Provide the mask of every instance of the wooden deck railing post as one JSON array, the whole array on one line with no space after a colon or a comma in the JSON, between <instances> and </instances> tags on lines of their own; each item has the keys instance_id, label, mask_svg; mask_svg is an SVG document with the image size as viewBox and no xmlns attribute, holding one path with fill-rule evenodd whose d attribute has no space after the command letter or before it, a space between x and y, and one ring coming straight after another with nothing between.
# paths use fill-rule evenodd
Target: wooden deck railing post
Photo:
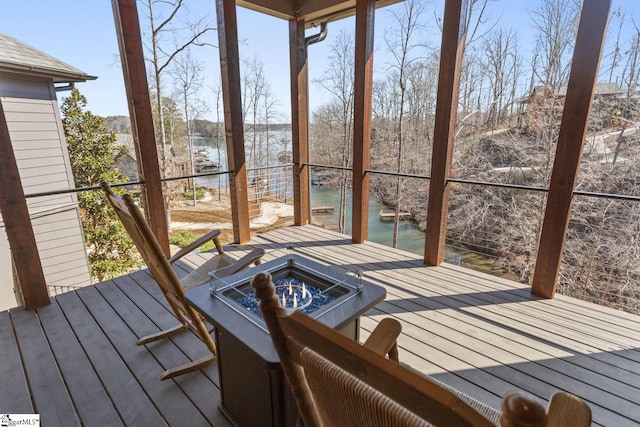
<instances>
[{"instance_id":1,"label":"wooden deck railing post","mask_svg":"<svg viewBox=\"0 0 640 427\"><path fill-rule=\"evenodd\" d=\"M606 30L611 0L584 0L574 52L561 123L545 212L532 283L532 293L543 297L552 298L555 293L571 211L573 193L579 170L593 97Z\"/></svg>"},{"instance_id":2,"label":"wooden deck railing post","mask_svg":"<svg viewBox=\"0 0 640 427\"><path fill-rule=\"evenodd\" d=\"M449 193L449 183L455 128L457 117L457 112L461 66L463 57L466 32L466 15L468 11L468 0L448 0L445 6L443 31L441 49L434 133L431 173L429 192L425 249L424 262L430 265L439 265L444 259Z\"/></svg>"},{"instance_id":3,"label":"wooden deck railing post","mask_svg":"<svg viewBox=\"0 0 640 427\"><path fill-rule=\"evenodd\" d=\"M370 164L371 124L372 105L371 104L373 73L373 65L375 0L357 0L356 6L355 72L354 91L354 134L353 157L352 236L352 241L356 243L363 243L368 238L368 217L369 177L366 172Z\"/></svg>"},{"instance_id":4,"label":"wooden deck railing post","mask_svg":"<svg viewBox=\"0 0 640 427\"><path fill-rule=\"evenodd\" d=\"M112 4L118 40L130 115L135 149L140 179L143 183L142 192L146 217L155 236L162 248L166 256L170 255L168 236L167 218L165 209L154 127L141 38L138 14L135 0L112 0Z\"/></svg>"},{"instance_id":5,"label":"wooden deck railing post","mask_svg":"<svg viewBox=\"0 0 640 427\"><path fill-rule=\"evenodd\" d=\"M305 39L305 20L292 20L289 23L290 65L291 99L292 135L293 174L294 204L294 225L305 225L309 223L310 215L309 180L309 168L307 164L309 160L308 135L308 84L307 47Z\"/></svg>"},{"instance_id":6,"label":"wooden deck railing post","mask_svg":"<svg viewBox=\"0 0 640 427\"><path fill-rule=\"evenodd\" d=\"M33 228L11 140L2 103L0 101L0 158L2 162L0 169L0 209L19 283L25 309L29 310L50 304L50 300L47 290L46 283Z\"/></svg>"},{"instance_id":7,"label":"wooden deck railing post","mask_svg":"<svg viewBox=\"0 0 640 427\"><path fill-rule=\"evenodd\" d=\"M248 200L247 176L244 145L244 137L242 107L242 98L240 76L236 10L235 0L216 0L216 6L223 99L228 167L231 173L229 178L234 239L234 243L247 243L250 239L249 213Z\"/></svg>"}]
</instances>

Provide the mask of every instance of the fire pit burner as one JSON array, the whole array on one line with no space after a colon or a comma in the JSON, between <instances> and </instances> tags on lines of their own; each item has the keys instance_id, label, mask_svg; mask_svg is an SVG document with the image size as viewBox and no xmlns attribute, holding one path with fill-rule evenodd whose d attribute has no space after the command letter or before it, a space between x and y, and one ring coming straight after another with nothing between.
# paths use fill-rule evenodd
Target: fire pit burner
<instances>
[{"instance_id":1,"label":"fire pit burner","mask_svg":"<svg viewBox=\"0 0 640 427\"><path fill-rule=\"evenodd\" d=\"M294 278L288 278L279 280L274 283L278 299L284 308L299 310L306 314L312 313L334 300L335 296L323 293L323 291L312 285L309 285ZM262 314L259 308L259 302L254 292L251 292L246 296L239 299L237 301L249 311L262 317Z\"/></svg>"},{"instance_id":2,"label":"fire pit burner","mask_svg":"<svg viewBox=\"0 0 640 427\"><path fill-rule=\"evenodd\" d=\"M356 277L343 274L337 274L335 270L291 254L288 258L269 263L268 268L260 268L260 270L268 271L272 276L276 290L276 294L282 306L288 309L297 309L314 317L318 316L335 306L344 303L361 292L361 277ZM264 329L264 322L259 307L259 302L250 284L251 275L237 280L216 277L215 273L211 273L210 289L211 295L228 305L259 326Z\"/></svg>"}]
</instances>

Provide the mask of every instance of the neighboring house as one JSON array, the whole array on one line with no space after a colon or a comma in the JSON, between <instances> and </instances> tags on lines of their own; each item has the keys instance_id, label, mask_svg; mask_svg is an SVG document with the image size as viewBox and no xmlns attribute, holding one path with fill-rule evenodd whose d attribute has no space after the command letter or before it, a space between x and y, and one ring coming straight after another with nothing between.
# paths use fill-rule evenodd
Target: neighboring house
<instances>
[{"instance_id":1,"label":"neighboring house","mask_svg":"<svg viewBox=\"0 0 640 427\"><path fill-rule=\"evenodd\" d=\"M74 82L82 82L95 78L7 35L0 33L0 101L3 107L24 191L27 196L37 193L70 189L75 187L56 95L56 85L63 85L69 90ZM73 287L85 286L91 283L87 256L76 196L71 194L27 198L28 205L45 277L50 294ZM2 219L0 214L0 310L16 306L10 250Z\"/></svg>"},{"instance_id":2,"label":"neighboring house","mask_svg":"<svg viewBox=\"0 0 640 427\"><path fill-rule=\"evenodd\" d=\"M537 99L547 97L552 95L558 98L562 98L566 97L567 89L567 85L562 85L554 91L544 86L539 86L535 87L530 95L521 101L524 103L531 103ZM625 92L620 88L619 84L614 82L615 83L597 83L594 92L594 98L609 97L614 98L621 95Z\"/></svg>"},{"instance_id":3,"label":"neighboring house","mask_svg":"<svg viewBox=\"0 0 640 427\"><path fill-rule=\"evenodd\" d=\"M554 89L549 87L541 86L536 86L528 96L519 100L518 115L518 126L523 127L536 127L540 120L544 121L553 120L559 124L567 91L567 85L562 85ZM596 120L602 122L598 124L597 128L606 128L615 125L616 116L623 107L626 95L617 83L597 83L594 89L594 100L591 115L591 124L594 125ZM637 94L633 94L631 100L635 105L638 101Z\"/></svg>"},{"instance_id":4,"label":"neighboring house","mask_svg":"<svg viewBox=\"0 0 640 427\"><path fill-rule=\"evenodd\" d=\"M125 145L128 149L128 153L120 158L115 165L128 180L133 181L138 180L138 169L134 144L133 141L133 134L116 133L116 145Z\"/></svg>"},{"instance_id":5,"label":"neighboring house","mask_svg":"<svg viewBox=\"0 0 640 427\"><path fill-rule=\"evenodd\" d=\"M128 153L119 159L116 164L115 167L120 170L125 177L131 181L138 181L138 173L137 158L133 141L133 135L131 134L116 133L116 145L125 145L128 149ZM177 176L181 175L183 176L190 175L191 173L190 161L187 155L180 155L176 156L172 156L172 165L173 171L170 175ZM160 163L161 161L161 151L159 150L158 154Z\"/></svg>"}]
</instances>

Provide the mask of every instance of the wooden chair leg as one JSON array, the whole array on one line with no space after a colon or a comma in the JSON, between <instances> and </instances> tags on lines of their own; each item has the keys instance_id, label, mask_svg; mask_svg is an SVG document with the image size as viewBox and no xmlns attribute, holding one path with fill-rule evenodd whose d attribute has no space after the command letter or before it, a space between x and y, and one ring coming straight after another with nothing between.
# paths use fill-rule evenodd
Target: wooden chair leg
<instances>
[{"instance_id":1,"label":"wooden chair leg","mask_svg":"<svg viewBox=\"0 0 640 427\"><path fill-rule=\"evenodd\" d=\"M216 361L216 355L210 355L195 361L182 365L167 370L160 375L159 379L162 380L168 379L193 371L199 370L208 365Z\"/></svg>"},{"instance_id":2,"label":"wooden chair leg","mask_svg":"<svg viewBox=\"0 0 640 427\"><path fill-rule=\"evenodd\" d=\"M139 339L136 343L138 345L142 345L159 340L165 338L170 337L189 329L187 324L181 324L169 329L168 329L152 334L146 336Z\"/></svg>"}]
</instances>

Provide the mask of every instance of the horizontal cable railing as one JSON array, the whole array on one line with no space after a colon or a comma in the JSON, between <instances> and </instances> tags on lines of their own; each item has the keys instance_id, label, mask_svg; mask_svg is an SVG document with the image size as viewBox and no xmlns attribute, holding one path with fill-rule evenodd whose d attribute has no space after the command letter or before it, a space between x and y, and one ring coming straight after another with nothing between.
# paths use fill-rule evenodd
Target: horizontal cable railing
<instances>
[{"instance_id":1,"label":"horizontal cable railing","mask_svg":"<svg viewBox=\"0 0 640 427\"><path fill-rule=\"evenodd\" d=\"M53 285L47 285L48 292L50 296L55 296L82 288L82 286L75 286Z\"/></svg>"},{"instance_id":2,"label":"horizontal cable railing","mask_svg":"<svg viewBox=\"0 0 640 427\"><path fill-rule=\"evenodd\" d=\"M247 184L249 204L250 227L257 232L267 231L284 223L292 223L293 213L293 178L292 173L293 163L273 165L249 169L247 173Z\"/></svg>"},{"instance_id":3,"label":"horizontal cable railing","mask_svg":"<svg viewBox=\"0 0 640 427\"><path fill-rule=\"evenodd\" d=\"M528 283L535 265L535 257L547 188L523 185L452 178L448 182L460 185L451 192L447 237L447 261ZM640 302L640 273L637 267L640 263L637 237L640 232L633 227L639 225L640 196L580 191L574 191L574 207L558 287L561 293L638 313ZM232 240L232 220L228 178L232 171L211 172L164 178L163 182L172 187L170 213L172 233L190 229L200 234L212 227L224 228L227 242ZM256 231L266 230L284 223L292 217L293 181L291 163L251 169L247 171L251 226ZM311 211L313 223L347 233L351 232L351 197L350 180L342 195L339 176L353 168L312 163L306 163L311 169ZM373 182L380 181L377 190L372 190L370 212L373 221L392 222L394 200L390 195L399 179L414 192L413 198L424 200L427 196L429 176L368 169ZM37 227L53 227L61 215L80 217L76 196L79 192L100 190L99 186L27 194L32 218ZM405 206L412 197L400 203L400 212L405 215L398 228L397 246L419 254L424 250L424 235L421 230L425 225L426 211L424 203ZM60 249L45 239L37 243L46 248L42 263L51 271L49 276L59 278L64 282L50 286L78 286L73 280L83 276L73 272L54 271L57 265L70 266L70 262L58 261ZM383 231L381 226L376 237L370 235L370 239L388 245L392 245L392 237ZM120 183L111 183L112 187L137 187L144 181L129 181ZM598 215L606 226L597 228L588 222ZM64 244L71 248L73 236L68 236ZM340 208L340 198L347 201L344 212ZM605 213L598 207L602 204L609 206ZM83 241L81 234L74 240Z\"/></svg>"},{"instance_id":4,"label":"horizontal cable railing","mask_svg":"<svg viewBox=\"0 0 640 427\"><path fill-rule=\"evenodd\" d=\"M535 265L537 248L548 188L524 185L451 178L447 182L461 185L452 190L450 198L447 237L447 261L529 284ZM583 191L575 190L574 205L558 286L560 293L635 313L640 313L640 245L637 237L640 233L640 214L635 213L640 209L640 196ZM430 176L373 170L366 171L373 178L377 176L394 181L401 179L417 182L407 187L416 187L429 180ZM336 174L349 168L313 163L309 163L314 183L314 171L322 170L321 179L315 179L316 184L336 185L327 174L334 169ZM600 215L605 223L618 225L596 229L586 228L581 219L587 214L592 222L594 216ZM326 213L314 213L314 223L336 229L337 220L330 220ZM423 211L410 212L413 220L420 223L426 215L426 206ZM388 202L388 212L392 212L393 201L373 193L369 196ZM413 252L421 253L424 245L424 235L416 238L422 246ZM628 205L626 209L617 208L615 219L612 205ZM350 216L343 229L348 233L351 227ZM402 247L403 243L400 237L397 246ZM609 209L597 207L605 204ZM370 208L370 215L376 215ZM337 185L334 192L340 191Z\"/></svg>"}]
</instances>

